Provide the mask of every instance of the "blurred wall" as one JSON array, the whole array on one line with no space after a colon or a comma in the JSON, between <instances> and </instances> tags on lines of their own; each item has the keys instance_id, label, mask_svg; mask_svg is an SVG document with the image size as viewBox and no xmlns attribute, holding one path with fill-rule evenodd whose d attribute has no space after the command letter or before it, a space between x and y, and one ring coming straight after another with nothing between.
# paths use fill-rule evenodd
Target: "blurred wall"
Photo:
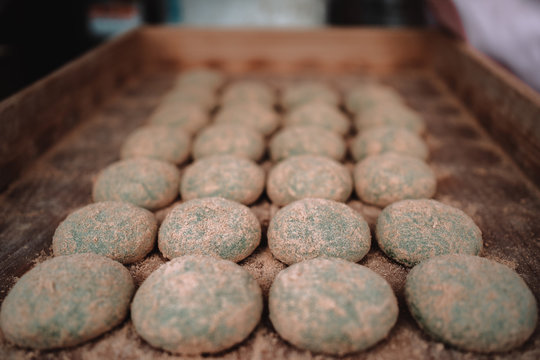
<instances>
[{"instance_id":1,"label":"blurred wall","mask_svg":"<svg viewBox=\"0 0 540 360\"><path fill-rule=\"evenodd\" d=\"M208 25L221 26L258 26L263 27L282 26L305 27L319 26L325 24L326 0L226 0L181 0L181 17L182 25L204 26Z\"/></svg>"}]
</instances>

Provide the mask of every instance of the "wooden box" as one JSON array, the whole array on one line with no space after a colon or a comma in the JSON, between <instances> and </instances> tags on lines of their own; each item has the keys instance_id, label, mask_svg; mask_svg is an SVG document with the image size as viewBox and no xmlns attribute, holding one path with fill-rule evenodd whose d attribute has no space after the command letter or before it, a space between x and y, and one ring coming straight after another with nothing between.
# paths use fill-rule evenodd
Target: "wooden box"
<instances>
[{"instance_id":1,"label":"wooden box","mask_svg":"<svg viewBox=\"0 0 540 360\"><path fill-rule=\"evenodd\" d=\"M295 79L312 78L328 81L344 92L358 81L370 77L395 87L407 102L423 116L427 124L426 140L431 153L429 162L437 175L438 185L436 199L460 208L470 215L482 230L485 247L483 255L515 268L540 300L540 95L500 66L461 42L429 30L335 29L305 30L217 30L156 27L145 27L106 43L17 94L0 103L0 290L0 301L17 279L36 263L50 256L50 244L56 226L73 210L91 202L92 181L99 170L118 159L120 146L127 135L147 120L182 69L198 66L217 68L233 78L254 77L279 85ZM413 321L404 303L403 284L408 270L384 257L374 241L371 252L360 263L373 269L389 281L398 297L400 312L398 322L388 338L365 352L354 354L349 358L434 358L441 359L490 358L486 355L463 352L430 339ZM174 357L151 347L136 335L130 321L126 321L108 334L77 347L49 352L34 352L12 347L0 335L0 358L27 356L31 358L137 358ZM237 359L314 358L314 354L297 349L280 339L273 329L265 309L262 321L246 341L215 357ZM284 265L273 259L264 239L256 253L240 263L256 277L266 294L274 276ZM514 351L499 355L503 359L540 358L540 332L538 328L529 341ZM163 261L156 249L146 260L129 268L138 284ZM265 229L277 208L264 196L252 206ZM372 226L380 209L362 204L354 194L347 203L362 213ZM267 158L261 165L268 170L272 165ZM155 213L162 220L166 209Z\"/></svg>"}]
</instances>

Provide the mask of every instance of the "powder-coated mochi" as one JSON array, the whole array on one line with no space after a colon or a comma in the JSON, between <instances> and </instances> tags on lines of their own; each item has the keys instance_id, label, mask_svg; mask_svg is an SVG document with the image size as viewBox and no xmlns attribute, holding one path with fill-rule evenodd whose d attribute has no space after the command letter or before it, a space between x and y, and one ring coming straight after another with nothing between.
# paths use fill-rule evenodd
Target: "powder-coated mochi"
<instances>
[{"instance_id":1,"label":"powder-coated mochi","mask_svg":"<svg viewBox=\"0 0 540 360\"><path fill-rule=\"evenodd\" d=\"M417 134L421 134L425 132L426 127L425 123L420 114L401 103L395 102L397 103L382 103L377 106L374 106L364 111L353 120L356 128L360 133L372 128L392 126L393 127L401 127Z\"/></svg>"},{"instance_id":2,"label":"powder-coated mochi","mask_svg":"<svg viewBox=\"0 0 540 360\"><path fill-rule=\"evenodd\" d=\"M379 106L385 106L389 104L403 104L402 99L398 92L391 87L378 83L370 82L359 85L348 91L345 97L345 104L347 108L351 113L356 114L363 113Z\"/></svg>"},{"instance_id":3,"label":"powder-coated mochi","mask_svg":"<svg viewBox=\"0 0 540 360\"><path fill-rule=\"evenodd\" d=\"M279 206L286 205L294 201L306 198L323 198L343 202L348 199L352 191L353 182L348 169L343 165L331 159L322 156L302 155L291 157L277 164L270 172L267 183L267 193L273 203Z\"/></svg>"},{"instance_id":4,"label":"powder-coated mochi","mask_svg":"<svg viewBox=\"0 0 540 360\"><path fill-rule=\"evenodd\" d=\"M284 122L286 126L305 125L322 127L322 128L338 133L336 134L345 135L348 131L350 126L349 121L345 115L334 105L329 104L322 102L317 102L313 103L309 103L300 106L291 111L285 118Z\"/></svg>"},{"instance_id":5,"label":"powder-coated mochi","mask_svg":"<svg viewBox=\"0 0 540 360\"><path fill-rule=\"evenodd\" d=\"M394 260L406 266L413 266L422 261L436 256L448 254L459 254L478 255L481 251L483 245L481 231L471 218L461 210L439 202L435 200L423 199L400 201L387 206L378 217L376 229L376 235L379 246L384 253Z\"/></svg>"},{"instance_id":6,"label":"powder-coated mochi","mask_svg":"<svg viewBox=\"0 0 540 360\"><path fill-rule=\"evenodd\" d=\"M210 88L215 90L221 86L225 80L225 76L220 72L216 70L205 68L195 68L184 71L177 77L175 86L176 88L183 87L205 87Z\"/></svg>"},{"instance_id":7,"label":"powder-coated mochi","mask_svg":"<svg viewBox=\"0 0 540 360\"><path fill-rule=\"evenodd\" d=\"M103 255L125 264L138 261L151 251L154 246L157 229L157 221L153 214L147 210L125 202L112 202L106 201L88 205L70 214L57 228L54 234L52 242L53 252L55 256L89 252Z\"/></svg>"},{"instance_id":8,"label":"powder-coated mochi","mask_svg":"<svg viewBox=\"0 0 540 360\"><path fill-rule=\"evenodd\" d=\"M256 161L260 159L264 153L265 149L265 144L262 135L253 129L248 127L237 124L215 124L204 129L199 133L194 142L193 149L193 156L195 160L214 155L233 155L247 158Z\"/></svg>"},{"instance_id":9,"label":"powder-coated mochi","mask_svg":"<svg viewBox=\"0 0 540 360\"><path fill-rule=\"evenodd\" d=\"M199 107L200 108L207 112L213 109L216 104L216 98L214 89L204 86L180 86L173 89L165 95L161 102L161 106L171 106L173 105L178 108L193 106Z\"/></svg>"},{"instance_id":10,"label":"powder-coated mochi","mask_svg":"<svg viewBox=\"0 0 540 360\"><path fill-rule=\"evenodd\" d=\"M128 270L119 263L103 256L89 253L55 257L36 266L21 277L4 300L0 314L0 323L5 338L22 347L45 350L77 345L96 337L115 327L125 318L134 289L134 284Z\"/></svg>"},{"instance_id":11,"label":"powder-coated mochi","mask_svg":"<svg viewBox=\"0 0 540 360\"><path fill-rule=\"evenodd\" d=\"M344 260L332 258L317 258L292 265L278 274L271 287L269 297L270 320L281 337L297 347L319 353L342 355L367 349L386 337L396 322L398 314L397 301L389 284L380 276L366 267Z\"/></svg>"},{"instance_id":12,"label":"powder-coated mochi","mask_svg":"<svg viewBox=\"0 0 540 360\"><path fill-rule=\"evenodd\" d=\"M163 103L157 108L151 116L149 122L152 125L159 125L179 128L191 134L197 133L201 129L209 123L209 115L204 109L197 105L192 104L182 105L167 103Z\"/></svg>"},{"instance_id":13,"label":"powder-coated mochi","mask_svg":"<svg viewBox=\"0 0 540 360\"><path fill-rule=\"evenodd\" d=\"M177 206L167 215L160 228L159 233L158 245L161 252L170 259L184 255L206 255L219 257L231 261L238 262L250 255L260 243L261 229L258 219L249 208L242 204L218 197L191 200Z\"/></svg>"},{"instance_id":14,"label":"powder-coated mochi","mask_svg":"<svg viewBox=\"0 0 540 360\"><path fill-rule=\"evenodd\" d=\"M177 168L171 164L157 160L144 158L136 158L116 162L101 171L97 178L93 188L93 198L95 202L104 201L121 201L130 202L134 204L151 210L160 208L165 206L172 202L178 195L178 188L180 180L180 174Z\"/></svg>"},{"instance_id":15,"label":"powder-coated mochi","mask_svg":"<svg viewBox=\"0 0 540 360\"><path fill-rule=\"evenodd\" d=\"M266 136L271 134L275 131L279 124L279 119L277 113L272 108L256 103L235 103L228 105L228 104L217 113L214 120L218 124L235 124L249 127Z\"/></svg>"},{"instance_id":16,"label":"powder-coated mochi","mask_svg":"<svg viewBox=\"0 0 540 360\"><path fill-rule=\"evenodd\" d=\"M268 245L273 255L279 260L289 265L298 262L318 257L334 257L356 262L361 260L369 251L371 243L370 227L361 215L345 204L329 200L312 198L300 200L287 205L276 213L269 224L268 233Z\"/></svg>"},{"instance_id":17,"label":"powder-coated mochi","mask_svg":"<svg viewBox=\"0 0 540 360\"><path fill-rule=\"evenodd\" d=\"M307 81L292 84L285 88L282 94L282 104L286 109L291 110L305 104L322 102L330 105L337 106L340 100L339 95L335 89L322 82Z\"/></svg>"},{"instance_id":18,"label":"powder-coated mochi","mask_svg":"<svg viewBox=\"0 0 540 360\"><path fill-rule=\"evenodd\" d=\"M263 82L251 80L241 80L233 83L226 87L222 96L222 105L229 106L239 104L258 104L262 107L268 109L272 108L276 99L274 90L269 86Z\"/></svg>"},{"instance_id":19,"label":"powder-coated mochi","mask_svg":"<svg viewBox=\"0 0 540 360\"><path fill-rule=\"evenodd\" d=\"M274 135L270 142L270 154L273 161L279 161L293 156L302 155L312 155L325 156L335 160L340 161L345 156L346 150L346 146L342 137L332 131L316 126L291 126L283 129Z\"/></svg>"},{"instance_id":20,"label":"powder-coated mochi","mask_svg":"<svg viewBox=\"0 0 540 360\"><path fill-rule=\"evenodd\" d=\"M369 156L355 166L354 173L355 188L358 195L362 201L381 207L383 207L400 200L409 199L429 198L434 195L436 188L436 179L434 173L426 163L416 158L404 155L400 155L393 153L385 153L380 155Z\"/></svg>"},{"instance_id":21,"label":"powder-coated mochi","mask_svg":"<svg viewBox=\"0 0 540 360\"><path fill-rule=\"evenodd\" d=\"M411 313L421 328L436 339L464 350L480 352L497 352L508 351L521 345L528 339L535 329L538 315L536 299L521 277L511 269L499 263L480 257L468 255L445 255L427 260L414 267L408 274L405 286L405 297Z\"/></svg>"},{"instance_id":22,"label":"powder-coated mochi","mask_svg":"<svg viewBox=\"0 0 540 360\"><path fill-rule=\"evenodd\" d=\"M261 290L257 283L248 272L233 262L206 256L183 256L172 260L158 268L143 283L136 293L131 308L131 316L137 333L151 345L175 353L190 354L213 353L224 350L244 340L259 322L263 306Z\"/></svg>"},{"instance_id":23,"label":"powder-coated mochi","mask_svg":"<svg viewBox=\"0 0 540 360\"><path fill-rule=\"evenodd\" d=\"M123 159L142 157L151 158L177 164L183 163L189 156L191 149L191 144L190 135L180 128L173 128L165 126L145 126L138 129L128 136L121 149L120 156Z\"/></svg>"},{"instance_id":24,"label":"powder-coated mochi","mask_svg":"<svg viewBox=\"0 0 540 360\"><path fill-rule=\"evenodd\" d=\"M377 127L364 131L355 138L351 145L351 154L357 162L368 156L375 155L388 152L392 152L407 155L418 158L422 160L426 160L428 156L428 148L424 141L416 134L404 128L398 127L388 127Z\"/></svg>"},{"instance_id":25,"label":"powder-coated mochi","mask_svg":"<svg viewBox=\"0 0 540 360\"><path fill-rule=\"evenodd\" d=\"M259 198L264 189L265 173L258 165L247 159L229 155L221 155L208 157L198 160L188 167L187 167L182 179L180 191L183 199L188 200L205 197L222 197L248 205L252 203Z\"/></svg>"}]
</instances>

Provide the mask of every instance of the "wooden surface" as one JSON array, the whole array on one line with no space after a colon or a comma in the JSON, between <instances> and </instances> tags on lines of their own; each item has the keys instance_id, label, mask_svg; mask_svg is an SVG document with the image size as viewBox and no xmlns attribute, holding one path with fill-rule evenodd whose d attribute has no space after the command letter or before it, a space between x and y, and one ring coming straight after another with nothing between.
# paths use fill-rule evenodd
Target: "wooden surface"
<instances>
[{"instance_id":1,"label":"wooden surface","mask_svg":"<svg viewBox=\"0 0 540 360\"><path fill-rule=\"evenodd\" d=\"M434 45L434 65L437 71L462 100L476 115L481 124L487 129L490 134L523 169L526 173L536 184L540 184L540 94L502 67L465 44L441 37Z\"/></svg>"},{"instance_id":2,"label":"wooden surface","mask_svg":"<svg viewBox=\"0 0 540 360\"><path fill-rule=\"evenodd\" d=\"M270 71L274 73L296 74L306 72L342 72L356 71L361 68L379 72L387 72L396 68L416 67L428 64L430 39L433 34L427 31L411 30L353 29L269 30L252 30L232 29L208 30L193 28L148 28L142 33L145 47L152 50L147 53L154 65L160 67L179 68L184 66L207 65L231 72L240 73L247 71Z\"/></svg>"},{"instance_id":3,"label":"wooden surface","mask_svg":"<svg viewBox=\"0 0 540 360\"><path fill-rule=\"evenodd\" d=\"M427 124L427 140L431 155L429 162L437 175L438 185L436 199L459 208L468 213L481 228L485 245L483 256L503 263L515 269L524 279L539 300L540 293L540 192L481 125L482 121L471 110L446 84L448 72L440 74L425 64L417 63L420 68L396 67L392 73L360 66L345 75L340 75L322 61L317 75L309 75L331 83L344 91L358 81L368 77L375 78L396 88L408 103L422 115ZM73 123L60 131L65 135L52 141L53 147L43 154L0 195L0 301L4 298L16 279L36 263L49 257L52 235L59 222L75 209L91 202L92 182L99 170L118 159L119 149L126 136L145 121L172 84L175 72L154 70L149 73L132 74L124 87L111 94L110 88L105 88L102 99L92 112L85 113L78 123ZM388 338L369 350L346 358L370 359L423 358L450 359L492 358L488 356L462 352L432 340L417 327L405 306L402 291L408 269L387 259L374 243L370 252L360 263L371 268L387 279L396 293L401 308L398 322ZM46 352L26 351L7 344L0 334L0 358L73 358L92 359L115 358L133 359L144 358L175 358L171 355L152 348L137 336L130 321L126 319L124 323L105 335L80 346L69 349ZM315 358L314 354L299 350L281 340L272 327L265 309L262 321L250 337L237 346L214 357L229 359ZM240 264L255 276L266 294L274 276L285 267L271 256L264 237L261 246ZM526 344L512 352L498 355L501 359L540 358L540 332L538 328ZM138 284L164 261L156 249L143 261L128 267ZM270 62L263 68L256 68L257 73L245 74L281 85L304 71L291 74L278 65L274 74ZM264 194L252 207L265 229L276 209ZM354 194L347 203L360 212L373 224L380 210L361 203ZM140 60L144 67L155 70L151 56L147 54ZM224 63L223 67L235 75L242 68ZM267 171L273 164L266 158L260 165ZM172 69L189 63L180 58ZM155 212L161 220L168 209ZM162 55L157 54L156 64L161 64ZM351 168L353 162L348 158L345 163ZM317 73L317 68L310 67L308 72ZM344 61L335 56L335 64Z\"/></svg>"}]
</instances>

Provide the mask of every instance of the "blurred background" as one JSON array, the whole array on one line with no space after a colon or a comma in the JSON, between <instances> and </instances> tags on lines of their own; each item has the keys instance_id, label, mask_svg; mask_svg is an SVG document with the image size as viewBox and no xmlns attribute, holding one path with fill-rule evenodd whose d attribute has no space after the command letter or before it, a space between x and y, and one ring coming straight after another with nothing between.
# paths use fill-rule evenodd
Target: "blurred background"
<instances>
[{"instance_id":1,"label":"blurred background","mask_svg":"<svg viewBox=\"0 0 540 360\"><path fill-rule=\"evenodd\" d=\"M100 0L0 0L0 100L28 85L104 41L144 24L157 24L199 26L274 27L306 27L367 25L390 26L423 26L427 23L423 0L121 0L112 1Z\"/></svg>"},{"instance_id":2,"label":"blurred background","mask_svg":"<svg viewBox=\"0 0 540 360\"><path fill-rule=\"evenodd\" d=\"M0 100L12 94L108 39L145 24L165 24L171 26L256 27L298 27L307 28L332 26L424 27L439 23L514 72L533 87L540 91L540 74L537 70L540 59L540 0L292 0L0 0Z\"/></svg>"}]
</instances>

